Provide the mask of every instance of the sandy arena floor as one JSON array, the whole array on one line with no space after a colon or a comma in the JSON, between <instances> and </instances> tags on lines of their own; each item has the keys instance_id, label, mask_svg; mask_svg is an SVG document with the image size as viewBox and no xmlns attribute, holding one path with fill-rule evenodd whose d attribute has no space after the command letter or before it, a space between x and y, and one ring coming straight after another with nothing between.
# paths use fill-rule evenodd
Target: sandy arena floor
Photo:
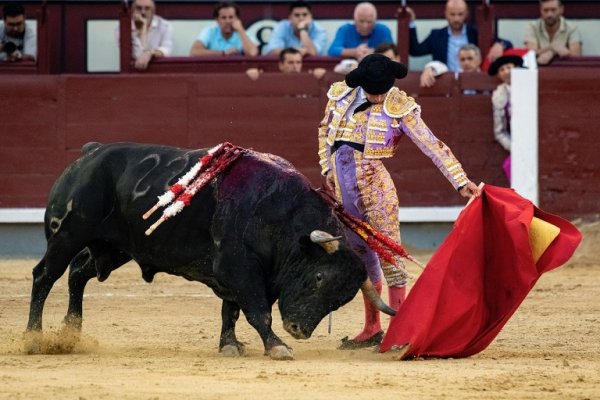
<instances>
[{"instance_id":1,"label":"sandy arena floor","mask_svg":"<svg viewBox=\"0 0 600 400\"><path fill-rule=\"evenodd\" d=\"M223 358L217 351L220 322L220 301L204 285L165 275L158 275L153 284L143 283L138 267L131 263L114 272L106 282L90 281L84 301L84 336L72 354L28 355L23 354L22 334L27 322L32 268L38 260L0 260L0 399L312 399L426 399L430 398L465 399L600 399L600 265L598 245L598 228L584 230L584 242L571 263L543 276L518 311L487 350L471 358L396 361L392 353L380 355L369 350L342 351L335 349L341 337L356 333L362 325L362 300L360 296L333 315L333 333L327 333L327 318L322 322L309 340L297 342L284 331L276 310L273 329L294 349L295 361L273 361L263 356L262 344L257 334L242 318L238 324L238 338L247 344L248 356L241 358ZM44 326L49 340L54 340L67 306L66 275L56 284L46 303ZM428 254L415 254L426 261ZM409 267L416 274L417 267Z\"/></svg>"}]
</instances>

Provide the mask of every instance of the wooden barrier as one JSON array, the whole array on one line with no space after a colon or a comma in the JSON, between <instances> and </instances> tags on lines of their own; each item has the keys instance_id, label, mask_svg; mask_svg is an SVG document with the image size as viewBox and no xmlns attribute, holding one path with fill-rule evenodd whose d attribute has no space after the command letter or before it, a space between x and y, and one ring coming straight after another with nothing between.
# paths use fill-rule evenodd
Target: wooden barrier
<instances>
[{"instance_id":1,"label":"wooden barrier","mask_svg":"<svg viewBox=\"0 0 600 400\"><path fill-rule=\"evenodd\" d=\"M600 103L597 99L597 95L600 91L600 66L593 68L584 68L572 67L543 69L539 76L539 171L540 205L550 205L547 210L562 215L580 216L591 215L597 217L599 213L598 207L600 196L600 158L598 152L597 128L600 124Z\"/></svg>"},{"instance_id":2,"label":"wooden barrier","mask_svg":"<svg viewBox=\"0 0 600 400\"><path fill-rule=\"evenodd\" d=\"M278 57L270 56L251 57L237 56L230 56L226 57L216 56L208 56L204 57L172 57L158 58L152 61L144 73L228 73L243 72L250 68L257 68L265 72L278 72L278 65L279 61ZM334 57L308 56L303 58L303 70L307 71L317 68L324 68L331 71L341 59ZM130 62L128 66L130 72L138 72L133 69Z\"/></svg>"},{"instance_id":3,"label":"wooden barrier","mask_svg":"<svg viewBox=\"0 0 600 400\"><path fill-rule=\"evenodd\" d=\"M316 133L318 123L322 117L326 91L330 82L340 78L333 73L318 81L309 74L292 75L267 72L253 82L242 73L232 74L54 75L36 75L0 76L0 119L0 207L43 207L52 183L66 165L80 155L81 146L87 142L139 141L195 148L206 147L227 140L239 145L277 154L288 159L312 180L315 186L320 185ZM594 97L600 88L597 78L600 69L548 68L540 71L540 205L549 211L568 216L583 216L596 213L600 178L600 158L595 153L594 127L600 125L600 109ZM462 74L457 81L452 74L442 75L433 89L418 88L418 74L410 73L408 78L397 83L421 104L423 117L434 133L451 147L473 180L498 185L507 185L500 166L506 152L493 140L490 95L496 81L480 74ZM462 200L428 159L405 137L397 156L385 162L395 180L402 206L448 206L462 204ZM479 90L479 94L467 95L462 92L467 89Z\"/></svg>"}]
</instances>

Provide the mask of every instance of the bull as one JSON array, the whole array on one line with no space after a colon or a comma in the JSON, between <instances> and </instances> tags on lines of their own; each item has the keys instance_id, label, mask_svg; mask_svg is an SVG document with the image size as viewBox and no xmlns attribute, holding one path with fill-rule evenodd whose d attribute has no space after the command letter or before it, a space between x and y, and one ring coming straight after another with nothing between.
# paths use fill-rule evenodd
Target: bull
<instances>
[{"instance_id":1,"label":"bull","mask_svg":"<svg viewBox=\"0 0 600 400\"><path fill-rule=\"evenodd\" d=\"M363 264L351 250L342 234L342 228L331 207L310 185L309 181L288 162L278 156L249 150L194 197L190 205L177 216L167 220L150 236L144 235L149 223L141 218L159 196L208 151L204 150L188 150L163 146L126 143L106 144L91 143L84 146L82 156L67 168L57 180L50 192L44 220L47 249L41 261L34 267L30 309L27 331L41 336L44 303L54 284L70 265L68 277L69 302L64 324L75 332L81 332L84 288L90 279L106 280L111 272L132 259L139 265L144 281L151 282L156 273L162 272L205 283L222 301L222 324L218 351L231 355L244 355L244 345L236 339L235 327L241 310L249 323L260 334L266 354L274 359L293 359L293 351L272 330L272 307L277 300L285 331L297 339L308 338L325 315L352 300L360 287L381 310L391 315L394 311L383 303L370 284ZM40 351L39 343L28 343L28 352Z\"/></svg>"}]
</instances>

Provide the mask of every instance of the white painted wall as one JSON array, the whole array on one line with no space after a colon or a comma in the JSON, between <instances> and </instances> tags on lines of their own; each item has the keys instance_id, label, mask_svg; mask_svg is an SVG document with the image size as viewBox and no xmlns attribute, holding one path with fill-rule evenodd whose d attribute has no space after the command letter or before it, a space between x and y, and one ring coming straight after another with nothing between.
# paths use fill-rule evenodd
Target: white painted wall
<instances>
[{"instance_id":1,"label":"white painted wall","mask_svg":"<svg viewBox=\"0 0 600 400\"><path fill-rule=\"evenodd\" d=\"M455 221L458 215L463 208L459 206L453 206L449 207L403 207L400 209L401 219L402 222L451 222ZM20 224L43 223L45 210L44 208L0 208L0 224Z\"/></svg>"},{"instance_id":2,"label":"white painted wall","mask_svg":"<svg viewBox=\"0 0 600 400\"><path fill-rule=\"evenodd\" d=\"M519 69L511 70L511 95L510 99L512 112L511 121L511 187L522 196L532 201L535 205L539 205L538 171L538 71L534 69Z\"/></svg>"},{"instance_id":3,"label":"white painted wall","mask_svg":"<svg viewBox=\"0 0 600 400\"><path fill-rule=\"evenodd\" d=\"M88 72L118 72L120 68L119 55L116 32L118 27L118 20L88 20L87 25L87 68Z\"/></svg>"}]
</instances>

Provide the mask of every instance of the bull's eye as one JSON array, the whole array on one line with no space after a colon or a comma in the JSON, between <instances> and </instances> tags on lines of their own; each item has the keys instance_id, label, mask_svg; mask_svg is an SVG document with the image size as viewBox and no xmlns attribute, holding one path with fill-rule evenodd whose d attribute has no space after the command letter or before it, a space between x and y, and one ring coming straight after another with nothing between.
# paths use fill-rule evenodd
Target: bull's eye
<instances>
[{"instance_id":1,"label":"bull's eye","mask_svg":"<svg viewBox=\"0 0 600 400\"><path fill-rule=\"evenodd\" d=\"M319 272L320 273L317 273L315 277L316 281L317 288L318 286L319 288L322 283L323 279L323 274Z\"/></svg>"}]
</instances>

